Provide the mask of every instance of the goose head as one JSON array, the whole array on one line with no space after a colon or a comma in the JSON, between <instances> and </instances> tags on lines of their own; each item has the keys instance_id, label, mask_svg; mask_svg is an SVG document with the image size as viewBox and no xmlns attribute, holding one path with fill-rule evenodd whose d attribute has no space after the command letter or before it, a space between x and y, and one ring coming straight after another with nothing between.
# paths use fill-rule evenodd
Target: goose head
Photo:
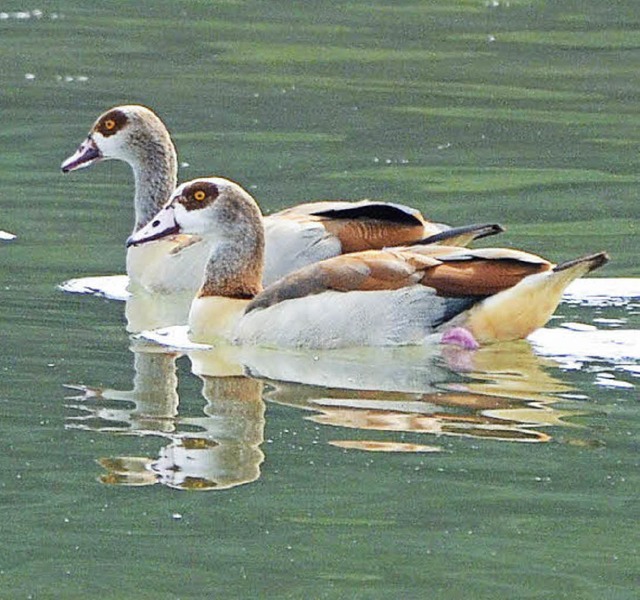
<instances>
[{"instance_id":1,"label":"goose head","mask_svg":"<svg viewBox=\"0 0 640 600\"><path fill-rule=\"evenodd\" d=\"M138 105L124 105L112 108L100 115L91 128L87 137L80 145L74 154L65 160L61 166L63 172L65 173L89 166L103 159L114 159L124 161L135 167L147 158L150 152L162 149L166 152L175 154L175 149L165 125L155 113L146 107Z\"/></svg>"},{"instance_id":2,"label":"goose head","mask_svg":"<svg viewBox=\"0 0 640 600\"><path fill-rule=\"evenodd\" d=\"M137 105L124 105L109 109L96 120L85 140L81 143L76 152L64 161L61 166L64 173L87 167L102 160L111 159L124 161L130 165L134 174L136 191L134 201L136 217L134 231L143 227L167 200L175 188L177 180L177 154L169 133L160 118L148 108Z\"/></svg>"},{"instance_id":3,"label":"goose head","mask_svg":"<svg viewBox=\"0 0 640 600\"><path fill-rule=\"evenodd\" d=\"M262 288L261 284L264 266L264 229L259 208L250 194L237 184L222 178L207 178L193 180L180 185L163 208L142 228L133 234L127 241L128 247L167 237L179 233L195 235L205 239L210 251L198 296L222 296L247 299L255 296Z\"/></svg>"},{"instance_id":4,"label":"goose head","mask_svg":"<svg viewBox=\"0 0 640 600\"><path fill-rule=\"evenodd\" d=\"M179 233L197 235L201 237L222 240L262 237L261 213L254 199L239 185L225 178L212 177L192 180L178 186L168 201L147 225L130 236L127 242L127 247L138 245Z\"/></svg>"}]
</instances>

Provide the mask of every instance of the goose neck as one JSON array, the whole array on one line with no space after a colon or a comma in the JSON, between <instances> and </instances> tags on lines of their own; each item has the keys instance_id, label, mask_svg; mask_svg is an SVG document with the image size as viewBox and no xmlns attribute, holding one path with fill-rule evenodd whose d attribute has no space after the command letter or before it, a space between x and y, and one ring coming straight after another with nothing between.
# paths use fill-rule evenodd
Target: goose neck
<instances>
[{"instance_id":1,"label":"goose neck","mask_svg":"<svg viewBox=\"0 0 640 600\"><path fill-rule=\"evenodd\" d=\"M229 236L222 239L217 239L213 244L209 259L205 269L204 279L198 297L217 296L238 299L249 300L262 291L262 280L264 261L264 234L261 228L254 237L247 237L243 235Z\"/></svg>"},{"instance_id":2,"label":"goose neck","mask_svg":"<svg viewBox=\"0 0 640 600\"><path fill-rule=\"evenodd\" d=\"M170 141L163 144L149 144L145 146L145 152L128 161L133 169L135 184L135 196L134 200L135 212L135 223L134 232L139 230L152 220L152 219L167 201L176 186L177 180L177 156L173 145Z\"/></svg>"}]
</instances>

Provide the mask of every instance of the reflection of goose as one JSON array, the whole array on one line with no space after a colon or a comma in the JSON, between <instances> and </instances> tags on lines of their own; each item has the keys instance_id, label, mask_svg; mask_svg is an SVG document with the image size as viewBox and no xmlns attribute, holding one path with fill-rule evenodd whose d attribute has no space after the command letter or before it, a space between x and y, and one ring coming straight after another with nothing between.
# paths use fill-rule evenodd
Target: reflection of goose
<instances>
[{"instance_id":1,"label":"reflection of goose","mask_svg":"<svg viewBox=\"0 0 640 600\"><path fill-rule=\"evenodd\" d=\"M300 379L305 385L291 383L294 369L279 367L290 355L283 353L280 361L272 357L270 369L262 368L276 378L281 371L289 378L288 382L272 380L266 388L265 400L313 412L308 418L317 423L353 430L385 432L403 432L424 435L467 437L516 442L545 442L551 439L550 433L539 428L574 426L565 419L581 414L582 410L559 410L554 406L571 387L548 372L554 365L553 361L536 357L528 344L519 342L485 348L473 353L452 347L444 349L443 357L449 365L466 364L468 368L475 357L474 371L461 373L459 381L438 368L439 361L409 353L410 348L397 349L397 353L385 355L380 363L386 363L386 371L377 379L373 369L365 372L372 377L366 390L351 387L352 379L347 374L357 372L357 364L367 364L367 356L355 349L350 361L348 351L326 351L318 353L315 363L310 360L306 369L300 370ZM379 451L434 451L434 447L418 443L421 438L411 438L411 445L398 444L397 440L364 438L359 433L356 441L333 436L332 444L340 447ZM398 392L385 387L385 375L395 368L405 376L394 379ZM192 363L200 369L206 363L201 353L189 353ZM339 364L338 356L349 365L348 370ZM315 387L311 382L322 382L330 387ZM434 371L431 379L425 374L430 368ZM332 354L336 360L328 361L323 358ZM375 391L376 384L388 391ZM411 377L411 369L416 369L417 376ZM251 354L251 360L257 363L257 357ZM245 354L247 366L250 354ZM317 372L311 372L314 363Z\"/></svg>"},{"instance_id":2,"label":"reflection of goose","mask_svg":"<svg viewBox=\"0 0 640 600\"><path fill-rule=\"evenodd\" d=\"M178 401L176 367L176 360L179 355L174 352L163 352L149 348L134 350L134 366L135 372L132 390L127 391L92 388L81 386L68 386L83 393L72 399L80 402L68 406L80 411L82 415L73 417L68 420L68 427L143 435L147 433L156 434L169 434L175 431L175 420L178 410Z\"/></svg>"},{"instance_id":3,"label":"reflection of goose","mask_svg":"<svg viewBox=\"0 0 640 600\"><path fill-rule=\"evenodd\" d=\"M265 400L310 411L308 419L320 424L354 430L385 432L403 432L422 435L449 436L487 439L514 442L545 442L551 439L548 433L536 430L538 427L567 426L561 418L578 413L559 412L549 405L541 405L506 397L439 391L422 393L380 392L306 386L270 380ZM424 447L419 438L411 438L416 447L397 446L397 440L384 439L384 445L379 447L380 440L363 439L360 433L357 444L354 440L331 441L334 445L353 448L394 451L417 451L434 450L432 446ZM368 447L373 440L374 448Z\"/></svg>"},{"instance_id":4,"label":"reflection of goose","mask_svg":"<svg viewBox=\"0 0 640 600\"><path fill-rule=\"evenodd\" d=\"M373 431L406 432L444 436L466 437L519 442L546 442L552 439L549 435L524 426L516 421L499 421L483 415L465 415L441 413L429 414L410 413L385 410L370 409L365 406L349 408L343 407L326 407L321 405L317 407L319 414L309 417L313 422L351 429L357 429Z\"/></svg>"},{"instance_id":5,"label":"reflection of goose","mask_svg":"<svg viewBox=\"0 0 640 600\"><path fill-rule=\"evenodd\" d=\"M433 245L424 245L344 255L310 265L284 278L262 291L261 276L264 260L264 235L259 208L251 196L238 185L222 178L208 178L181 184L153 221L130 237L128 245L139 244L181 232L200 235L210 240L211 252L202 286L188 316L193 340L206 342L224 338L241 343L287 347L321 347L422 344L432 332L444 333L443 339L468 345L523 338L546 323L561 300L564 288L576 278L608 262L604 252L555 266L542 258L519 251L504 249L471 250Z\"/></svg>"},{"instance_id":6,"label":"reflection of goose","mask_svg":"<svg viewBox=\"0 0 640 600\"><path fill-rule=\"evenodd\" d=\"M297 349L275 349L258 347L221 345L214 348L191 349L185 351L191 363L191 371L198 376L220 376L224 374L246 374L260 379L316 388L330 388L354 391L354 396L365 398L371 392L393 394L422 395L445 391L447 395L447 402L454 406L456 402L483 410L501 408L499 399L518 400L540 404L557 402L558 395L572 392L572 387L555 376L553 372L559 365L556 361L536 355L527 341L516 341L484 347L473 352L456 346L424 345L418 346L342 348L313 350Z\"/></svg>"},{"instance_id":7,"label":"reflection of goose","mask_svg":"<svg viewBox=\"0 0 640 600\"><path fill-rule=\"evenodd\" d=\"M366 348L307 352L258 348L222 346L207 350L193 350L188 353L194 374L213 376L230 372L247 372L266 380L264 400L312 412L309 419L321 424L360 430L480 438L516 442L545 442L551 439L547 431L538 431L539 427L568 427L566 419L582 412L559 410L554 407L560 395L572 389L549 372L554 365L552 361L535 357L527 343L513 343L483 349L473 353L454 347L444 349L442 358L447 365L463 365L465 370L459 377L442 367L436 347ZM405 445L397 440L363 438L359 434L357 440L332 440L332 444L345 448L385 451L432 451L438 449L417 440ZM475 371L466 373L476 355Z\"/></svg>"},{"instance_id":8,"label":"reflection of goose","mask_svg":"<svg viewBox=\"0 0 640 600\"><path fill-rule=\"evenodd\" d=\"M187 321L190 308L193 298L193 293L189 291L177 291L173 293L161 294L153 294L144 289L138 289L135 293L131 294L126 298L125 313L127 324L127 331L131 333L137 333L148 330L177 325L184 325Z\"/></svg>"},{"instance_id":9,"label":"reflection of goose","mask_svg":"<svg viewBox=\"0 0 640 600\"><path fill-rule=\"evenodd\" d=\"M172 443L162 448L157 459L148 461L148 468L156 477L156 482L176 489L207 490L226 489L254 481L259 477L264 456L260 448L263 441L265 407L261 397L262 385L259 381L241 377L225 377L221 378L204 378L203 395L207 401L203 417L181 418L180 425L197 431L173 436Z\"/></svg>"},{"instance_id":10,"label":"reflection of goose","mask_svg":"<svg viewBox=\"0 0 640 600\"><path fill-rule=\"evenodd\" d=\"M283 350L246 346L219 346L215 348L188 351L188 356L192 364L192 372L199 376L219 376L227 374L248 374L252 377L317 387L328 387L363 391L414 393L434 392L437 385L451 379L451 372L434 361L439 355L438 346L416 346L319 350L311 352L302 350Z\"/></svg>"},{"instance_id":11,"label":"reflection of goose","mask_svg":"<svg viewBox=\"0 0 640 600\"><path fill-rule=\"evenodd\" d=\"M462 398L467 392L479 398L503 398L512 401L523 401L510 406L504 406L498 403L494 406L486 406L482 413L491 418L543 426L567 425L566 417L577 416L581 412L560 410L554 406L562 395L572 392L573 388L555 377L550 371L559 367L557 362L535 354L530 344L523 341L516 341L509 343L485 347L475 352L467 352L452 348L443 348L443 355L449 367L464 375L466 381L446 384L446 390L461 392Z\"/></svg>"},{"instance_id":12,"label":"reflection of goose","mask_svg":"<svg viewBox=\"0 0 640 600\"><path fill-rule=\"evenodd\" d=\"M264 458L260 446L263 440L264 420L264 403L262 399L262 382L233 374L238 370L236 366L225 373L230 376L215 378L203 377L202 393L207 402L202 416L180 416L178 410L177 381L175 371L176 353L150 352L148 347L133 348L136 372L133 391L126 392L81 388L84 394L73 399L82 401L67 406L82 411L82 415L69 418L66 427L141 436L158 436L169 441L160 449L157 458L129 456L100 458L99 463L108 471L100 478L104 483L122 485L148 485L158 483L179 489L224 489L252 481L259 477L259 468Z\"/></svg>"},{"instance_id":13,"label":"reflection of goose","mask_svg":"<svg viewBox=\"0 0 640 600\"><path fill-rule=\"evenodd\" d=\"M559 366L556 361L535 355L530 343L520 340L502 344L484 347L474 352L466 352L456 347L443 347L442 353L447 366L455 371L464 375L465 382L447 388L462 391L469 391L475 394L502 395L509 398L540 402L555 401L555 395L571 391L570 387L557 380L549 371Z\"/></svg>"},{"instance_id":14,"label":"reflection of goose","mask_svg":"<svg viewBox=\"0 0 640 600\"><path fill-rule=\"evenodd\" d=\"M307 264L342 253L393 245L412 243L441 231L443 226L425 221L418 211L402 205L365 201L356 202L331 201L302 204L265 218L266 240L265 282L270 283L287 273ZM177 178L177 161L176 152L166 127L152 111L142 106L128 105L110 109L98 118L88 136L75 153L62 164L62 171L67 172L88 166L102 159L117 159L127 162L133 169L135 181L135 232L147 224L166 201L175 187ZM183 289L196 291L201 281L201 275L208 253L207 245L198 239L185 236L174 236L161 242L140 248L129 248L127 256L127 271L133 283L153 292L163 293ZM485 234L500 232L501 228L495 227ZM72 292L74 286L66 286Z\"/></svg>"}]
</instances>

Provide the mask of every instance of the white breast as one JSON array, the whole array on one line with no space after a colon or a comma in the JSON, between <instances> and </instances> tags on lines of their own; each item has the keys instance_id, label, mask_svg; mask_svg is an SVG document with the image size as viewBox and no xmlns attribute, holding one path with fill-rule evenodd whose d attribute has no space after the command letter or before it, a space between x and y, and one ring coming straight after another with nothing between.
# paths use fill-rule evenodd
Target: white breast
<instances>
[{"instance_id":1,"label":"white breast","mask_svg":"<svg viewBox=\"0 0 640 600\"><path fill-rule=\"evenodd\" d=\"M220 340L229 340L233 338L233 331L240 320L249 301L218 296L198 297L193 300L188 317L189 327L189 337L193 342L214 343Z\"/></svg>"},{"instance_id":2,"label":"white breast","mask_svg":"<svg viewBox=\"0 0 640 600\"><path fill-rule=\"evenodd\" d=\"M208 258L210 247L204 240L176 251L177 244L170 238L165 240L158 240L138 246L130 247L127 252L127 272L133 286L140 286L150 293L161 294L180 292L190 292L194 296L202 283L205 265Z\"/></svg>"}]
</instances>

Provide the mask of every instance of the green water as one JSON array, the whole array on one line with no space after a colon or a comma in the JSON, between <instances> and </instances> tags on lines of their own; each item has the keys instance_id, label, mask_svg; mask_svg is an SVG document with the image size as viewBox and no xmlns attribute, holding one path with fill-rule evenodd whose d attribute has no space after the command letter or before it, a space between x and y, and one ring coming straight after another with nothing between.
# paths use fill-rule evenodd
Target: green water
<instances>
[{"instance_id":1,"label":"green water","mask_svg":"<svg viewBox=\"0 0 640 600\"><path fill-rule=\"evenodd\" d=\"M38 14L11 3L0 8L0 227L19 236L0 247L0 358L1 502L0 598L591 598L632 599L639 590L638 353L613 358L595 347L594 358L549 356L526 342L480 351L476 356L364 353L334 371L328 358L281 356L273 363L293 381L275 382L258 356L252 366L261 379L198 377L192 373L197 356L180 356L128 339L122 302L63 294L55 286L70 277L124 272L124 241L132 228L132 178L125 164L107 163L63 177L58 166L82 140L96 116L111 105L138 102L151 106L167 123L179 149L182 179L221 173L250 188L267 212L305 199L372 197L411 203L432 219L453 223L499 221L509 228L500 243L523 247L559 261L606 248L613 261L596 275L608 278L637 277L640 115L640 9L635 1L460 1L305 3L230 0L225 2L42 2ZM595 325L597 333L640 330L638 297L604 304L562 304L552 327L574 322Z\"/></svg>"}]
</instances>

